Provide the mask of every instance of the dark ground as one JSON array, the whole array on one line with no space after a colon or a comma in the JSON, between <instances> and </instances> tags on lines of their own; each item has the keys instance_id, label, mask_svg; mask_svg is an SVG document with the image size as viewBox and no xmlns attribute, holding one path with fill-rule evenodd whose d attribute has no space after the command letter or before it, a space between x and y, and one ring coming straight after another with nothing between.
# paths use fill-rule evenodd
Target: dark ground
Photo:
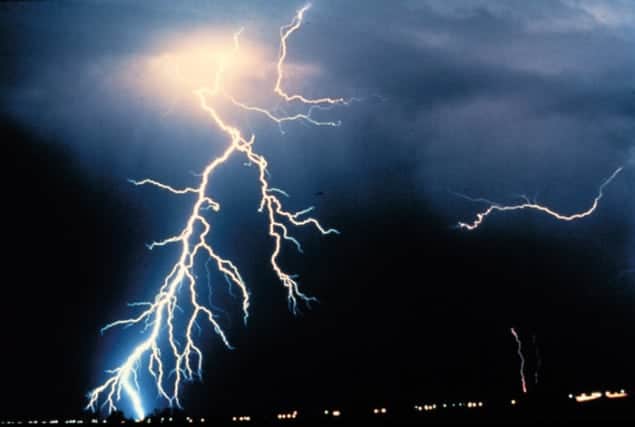
<instances>
[{"instance_id":1,"label":"dark ground","mask_svg":"<svg viewBox=\"0 0 635 427\"><path fill-rule=\"evenodd\" d=\"M349 407L331 408L327 415L323 409L304 410L300 407L294 420L278 420L276 414L228 414L202 418L190 418L182 412L166 410L149 417L142 423L160 424L168 426L194 425L235 426L329 426L350 426L451 425L551 425L555 424L600 425L608 421L629 422L635 421L635 408L632 397L610 400L603 398L592 402L578 403L564 396L544 396L535 395L521 399L513 406L510 401L485 401L483 408L449 407L443 410L441 402L437 403L437 410L417 411L414 405L399 405L388 407L385 414L377 415L373 414L373 408ZM99 424L112 425L130 424L135 421L125 419L120 413L113 413L106 422L100 419ZM95 423L90 417L83 415L83 424ZM340 416L334 417L331 412L336 409L342 412ZM249 415L249 421L241 421L237 418ZM295 409L286 409L283 413L292 413ZM64 424L64 420L59 420L59 424Z\"/></svg>"}]
</instances>

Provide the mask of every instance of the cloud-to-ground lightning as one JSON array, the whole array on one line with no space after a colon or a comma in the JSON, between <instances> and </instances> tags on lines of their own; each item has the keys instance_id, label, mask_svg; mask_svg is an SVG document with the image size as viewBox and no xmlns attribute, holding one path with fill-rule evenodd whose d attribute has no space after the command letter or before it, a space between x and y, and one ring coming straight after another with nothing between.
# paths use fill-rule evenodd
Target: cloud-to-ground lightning
<instances>
[{"instance_id":1,"label":"cloud-to-ground lightning","mask_svg":"<svg viewBox=\"0 0 635 427\"><path fill-rule=\"evenodd\" d=\"M156 386L157 393L171 406L181 406L180 393L184 381L190 381L202 375L203 353L193 338L193 328L198 327L199 318L207 319L224 344L231 348L228 338L217 320L212 306L203 304L199 299L197 278L193 270L198 256L203 256L214 264L241 296L243 317L246 322L249 314L250 300L249 291L236 263L222 256L208 241L213 227L206 214L210 211L219 212L221 204L209 195L210 183L215 173L233 156L243 156L246 162L257 167L260 196L258 211L266 214L268 225L268 233L273 241L273 249L269 258L271 268L286 289L290 308L295 314L299 301L309 302L313 299L302 292L294 276L284 271L279 262L283 239L301 249L300 243L290 234L289 226L311 226L324 235L338 233L336 229L323 227L319 221L308 215L312 208L294 212L286 210L277 195L287 193L270 185L268 178L268 161L255 148L255 135L245 137L242 131L225 120L211 102L217 99L228 99L236 106L244 110L261 112L278 124L284 121L304 120L317 125L337 125L339 122L319 122L310 118L313 109L348 103L342 98L328 98L310 99L298 94L289 94L282 89L288 39L302 24L308 5L299 10L290 24L280 28L280 51L277 63L277 75L273 92L286 101L306 104L306 113L281 118L266 110L237 102L223 87L223 76L226 66L224 60L219 61L213 87L202 87L193 91L200 106L218 129L228 137L229 143L222 154L212 160L198 177L200 181L195 187L177 188L152 179L130 180L136 186L149 185L172 194L195 199L184 227L178 234L150 244L149 249L170 245L179 245L180 253L152 301L131 305L144 308L138 315L111 323L102 328L102 332L117 326L142 325L144 334L142 341L136 345L119 366L109 371L107 380L89 392L87 409L96 410L102 405L109 412L116 410L125 393L134 409L136 418L141 420L146 412L141 401L139 379L143 365ZM191 310L182 331L178 329L176 310L182 312L185 305ZM239 39L242 29L234 35L234 55L240 50ZM186 284L187 299L179 294Z\"/></svg>"},{"instance_id":2,"label":"cloud-to-ground lightning","mask_svg":"<svg viewBox=\"0 0 635 427\"><path fill-rule=\"evenodd\" d=\"M623 167L619 167L600 185L598 193L590 207L586 210L578 213L567 215L559 213L546 206L530 201L525 197L525 203L512 205L504 205L492 202L486 199L476 199L465 196L461 196L469 200L489 203L490 205L487 209L477 214L475 219L472 223L464 222L459 222L458 226L463 229L472 230L478 228L489 215L496 211L514 211L528 209L537 210L547 214L561 221L572 221L584 218L592 214L597 208L604 194L604 188L612 182L615 178L623 169Z\"/></svg>"},{"instance_id":3,"label":"cloud-to-ground lightning","mask_svg":"<svg viewBox=\"0 0 635 427\"><path fill-rule=\"evenodd\" d=\"M517 346L517 353L519 357L520 361L520 368L521 388L523 393L527 394L527 386L525 376L525 359L524 355L522 351L522 343L518 334L513 326L510 330L516 342Z\"/></svg>"}]
</instances>

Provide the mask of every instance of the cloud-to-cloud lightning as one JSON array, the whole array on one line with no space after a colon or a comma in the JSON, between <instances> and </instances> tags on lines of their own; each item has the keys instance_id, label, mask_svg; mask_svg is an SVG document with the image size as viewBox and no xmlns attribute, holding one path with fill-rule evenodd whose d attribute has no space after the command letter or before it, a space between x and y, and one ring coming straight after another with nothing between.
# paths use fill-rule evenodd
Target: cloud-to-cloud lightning
<instances>
[{"instance_id":1,"label":"cloud-to-cloud lightning","mask_svg":"<svg viewBox=\"0 0 635 427\"><path fill-rule=\"evenodd\" d=\"M525 359L524 355L522 351L522 343L518 334L513 326L510 330L516 342L517 346L517 353L519 357L520 361L520 368L521 388L523 393L527 393L527 387L525 375Z\"/></svg>"},{"instance_id":2,"label":"cloud-to-cloud lightning","mask_svg":"<svg viewBox=\"0 0 635 427\"><path fill-rule=\"evenodd\" d=\"M537 210L547 214L561 221L572 221L584 218L592 214L597 208L604 194L604 188L612 182L615 178L623 169L623 167L619 167L600 185L598 193L594 199L592 204L587 210L577 213L569 215L565 215L557 212L546 206L535 203L525 199L525 203L513 205L503 205L491 202L485 199L476 199L465 196L463 197L473 201L484 201L491 204L487 209L477 214L475 219L472 223L462 222L457 223L459 227L469 230L473 230L479 227L489 215L496 211L512 211L528 209Z\"/></svg>"},{"instance_id":3,"label":"cloud-to-cloud lightning","mask_svg":"<svg viewBox=\"0 0 635 427\"><path fill-rule=\"evenodd\" d=\"M228 123L210 103L216 99L228 99L243 109L262 112L277 123L294 120L305 120L318 125L324 124L337 125L337 122L317 122L311 118L311 113L316 107L347 103L341 98L328 98L310 99L298 94L289 95L282 89L284 64L287 53L287 40L301 25L309 4L298 11L291 24L282 27L280 31L280 48L274 92L286 101L305 104L308 112L289 117L278 117L266 110L239 103L223 89L223 73L226 67L225 60L219 62L213 87L202 87L194 91L200 105L212 121L229 139L229 146L205 167L197 187L178 188L150 179L131 181L134 185L151 185L175 195L195 198L185 226L180 233L149 245L150 249L170 245L179 245L180 255L163 281L152 302L131 304L145 309L134 317L113 322L103 327L102 332L117 326L143 325L145 335L118 367L108 371L109 378L89 393L87 409L95 410L102 405L109 411L116 410L123 393L127 395L138 419L143 418L146 412L141 402L139 380L142 365L151 376L159 395L170 405L181 406L180 393L184 381L189 381L201 376L203 355L193 336L193 329L200 317L207 319L226 346L231 347L225 332L217 321L212 307L202 303L197 292L198 282L194 271L197 255L212 261L216 267L241 294L243 318L248 319L250 302L249 291L237 265L233 261L223 257L208 241L213 227L205 214L220 211L221 205L209 195L210 183L215 173L233 156L243 156L247 162L257 167L260 192L259 212L265 213L268 221L268 233L274 244L269 260L271 267L287 291L288 302L292 311L296 312L299 301L309 302L313 299L302 292L295 278L280 267L279 260L283 240L289 241L301 250L300 243L289 233L289 226L312 226L324 235L338 233L336 229L323 227L316 219L307 215L313 208L295 212L286 211L277 194L286 194L269 184L266 158L255 150L255 136L245 137L240 129ZM187 306L190 311L184 322L184 330L179 330L176 310L182 311ZM238 53L241 30L234 35L234 54ZM183 284L187 286L187 299L180 294Z\"/></svg>"}]
</instances>

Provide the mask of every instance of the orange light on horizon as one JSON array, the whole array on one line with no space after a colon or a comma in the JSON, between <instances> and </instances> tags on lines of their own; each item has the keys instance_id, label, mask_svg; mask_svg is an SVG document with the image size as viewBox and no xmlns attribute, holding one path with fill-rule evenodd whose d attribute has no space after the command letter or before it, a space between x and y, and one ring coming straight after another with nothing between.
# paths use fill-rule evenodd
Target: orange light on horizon
<instances>
[{"instance_id":1,"label":"orange light on horizon","mask_svg":"<svg viewBox=\"0 0 635 427\"><path fill-rule=\"evenodd\" d=\"M605 397L609 399L615 399L624 398L628 397L628 393L624 390L623 389L618 392L614 392L608 391L605 392Z\"/></svg>"},{"instance_id":2,"label":"orange light on horizon","mask_svg":"<svg viewBox=\"0 0 635 427\"><path fill-rule=\"evenodd\" d=\"M596 400L602 397L603 394L600 392L593 392L589 394L583 393L576 395L575 398L576 402L581 403Z\"/></svg>"}]
</instances>

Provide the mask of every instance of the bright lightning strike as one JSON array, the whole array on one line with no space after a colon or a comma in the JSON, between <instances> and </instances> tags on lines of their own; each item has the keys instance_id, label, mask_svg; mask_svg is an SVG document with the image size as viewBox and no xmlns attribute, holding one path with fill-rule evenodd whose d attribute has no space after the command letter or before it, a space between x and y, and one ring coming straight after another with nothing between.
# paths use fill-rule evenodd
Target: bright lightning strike
<instances>
[{"instance_id":1,"label":"bright lightning strike","mask_svg":"<svg viewBox=\"0 0 635 427\"><path fill-rule=\"evenodd\" d=\"M149 185L176 195L194 198L191 212L183 229L178 234L150 244L149 249L170 245L179 245L180 254L152 301L131 305L145 308L141 313L133 317L113 322L102 328L102 333L116 326L143 325L143 331L147 334L118 367L108 371L108 379L89 393L87 408L94 411L100 406L111 412L116 410L124 392L132 404L137 419L142 419L146 413L141 402L139 381L140 370L143 365L153 379L159 396L165 399L170 406L182 406L179 398L182 384L202 375L203 354L193 338L193 329L200 317L207 319L227 347L231 346L211 307L200 302L197 290L198 282L193 270L199 255L214 263L216 267L241 294L244 321L248 319L250 302L248 289L236 264L218 253L208 242L213 227L204 214L211 208L216 213L222 206L209 195L210 183L215 172L234 156L243 156L246 162L257 167L260 192L259 212L265 213L268 221L268 233L274 244L269 260L272 269L286 290L290 308L295 314L299 301L309 302L314 300L302 292L294 276L284 271L279 263L282 240L289 241L301 251L300 243L289 233L289 226L311 226L324 235L338 233L336 229L323 227L317 219L306 215L314 208L293 212L286 210L276 194L287 194L282 190L271 186L268 180L267 159L255 150L255 136L245 137L240 129L226 122L210 102L221 96L244 110L260 112L278 124L288 121L304 120L316 125L338 126L339 122L320 122L312 119L311 114L315 109L327 109L336 104L348 104L343 98L328 98L310 99L298 94L289 95L282 88L288 39L302 24L304 15L311 5L306 5L298 11L291 23L280 28L280 48L274 92L288 102L295 101L307 106L308 112L280 118L267 110L238 102L223 89L223 74L226 67L225 58L219 60L213 87L203 87L194 91L202 110L208 114L211 121L229 138L229 144L222 154L210 162L199 176L198 186L179 189L152 179L130 180L135 186ZM192 311L181 334L177 329L175 310L187 305ZM234 35L234 55L238 51L241 30ZM180 296L182 285L187 285L188 301ZM167 355L160 349L162 342L168 348Z\"/></svg>"},{"instance_id":2,"label":"bright lightning strike","mask_svg":"<svg viewBox=\"0 0 635 427\"><path fill-rule=\"evenodd\" d=\"M525 370L525 359L522 350L522 343L518 334L516 330L512 327L510 330L516 342L517 346L517 353L519 357L520 361L520 370L521 384L522 392L526 394L527 392L527 387L524 370Z\"/></svg>"},{"instance_id":3,"label":"bright lightning strike","mask_svg":"<svg viewBox=\"0 0 635 427\"><path fill-rule=\"evenodd\" d=\"M471 231L477 228L482 224L486 217L496 211L512 211L528 209L538 210L562 221L574 221L589 216L596 210L603 195L604 188L612 182L615 178L623 169L623 167L619 167L600 185L598 193L594 199L592 205L585 211L569 215L564 215L555 211L548 207L535 203L530 202L527 198L524 203L515 205L502 205L491 202L485 199L475 199L465 196L461 196L473 201L484 201L491 204L486 210L477 214L475 219L472 223L459 222L457 226Z\"/></svg>"}]
</instances>

